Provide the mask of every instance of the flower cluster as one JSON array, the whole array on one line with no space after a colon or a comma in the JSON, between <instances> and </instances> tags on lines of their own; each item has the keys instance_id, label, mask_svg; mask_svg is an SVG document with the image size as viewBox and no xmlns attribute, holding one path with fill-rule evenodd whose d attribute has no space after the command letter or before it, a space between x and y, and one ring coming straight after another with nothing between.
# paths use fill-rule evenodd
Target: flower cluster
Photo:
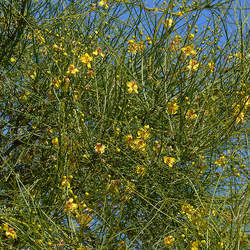
<instances>
[{"instance_id":1,"label":"flower cluster","mask_svg":"<svg viewBox=\"0 0 250 250\"><path fill-rule=\"evenodd\" d=\"M66 187L70 188L70 182L68 181L66 176L63 176L61 184L62 187Z\"/></svg>"},{"instance_id":2,"label":"flower cluster","mask_svg":"<svg viewBox=\"0 0 250 250\"><path fill-rule=\"evenodd\" d=\"M192 45L188 45L188 46L182 48L181 50L184 54L186 56L191 56L189 55L194 56L196 55L196 51L194 50L194 46L195 46L193 43Z\"/></svg>"},{"instance_id":3,"label":"flower cluster","mask_svg":"<svg viewBox=\"0 0 250 250\"><path fill-rule=\"evenodd\" d=\"M17 234L15 230L11 227L8 226L8 223L4 223L2 226L2 228L5 232L5 236L10 239L17 239Z\"/></svg>"},{"instance_id":4,"label":"flower cluster","mask_svg":"<svg viewBox=\"0 0 250 250\"><path fill-rule=\"evenodd\" d=\"M97 143L97 145L95 147L95 152L97 152L99 154L103 154L106 148L106 146L101 144L102 143Z\"/></svg>"},{"instance_id":5,"label":"flower cluster","mask_svg":"<svg viewBox=\"0 0 250 250\"><path fill-rule=\"evenodd\" d=\"M133 92L137 94L138 94L138 87L135 81L128 81L127 83L128 91L129 93L133 93Z\"/></svg>"},{"instance_id":6,"label":"flower cluster","mask_svg":"<svg viewBox=\"0 0 250 250\"><path fill-rule=\"evenodd\" d=\"M177 50L180 46L182 39L180 35L176 35L172 41L170 42L170 46L172 50Z\"/></svg>"},{"instance_id":7,"label":"flower cluster","mask_svg":"<svg viewBox=\"0 0 250 250\"><path fill-rule=\"evenodd\" d=\"M93 61L93 57L91 56L87 53L83 54L85 55L80 56L79 61L84 64L86 64L88 68L91 68L91 62Z\"/></svg>"},{"instance_id":8,"label":"flower cluster","mask_svg":"<svg viewBox=\"0 0 250 250\"><path fill-rule=\"evenodd\" d=\"M146 145L146 140L148 140L151 136L150 132L150 128L149 125L145 125L144 127L139 129L137 132L137 136L134 140L133 138L134 137L130 134L124 137L125 140L133 150L145 151L147 144Z\"/></svg>"},{"instance_id":9,"label":"flower cluster","mask_svg":"<svg viewBox=\"0 0 250 250\"><path fill-rule=\"evenodd\" d=\"M189 204L183 204L181 208L181 214L186 216L190 221L195 212L195 210L193 206Z\"/></svg>"},{"instance_id":10,"label":"flower cluster","mask_svg":"<svg viewBox=\"0 0 250 250\"><path fill-rule=\"evenodd\" d=\"M102 0L100 1L99 1L98 5L101 7L105 8L103 9L108 9L109 5L108 7L107 0Z\"/></svg>"},{"instance_id":11,"label":"flower cluster","mask_svg":"<svg viewBox=\"0 0 250 250\"><path fill-rule=\"evenodd\" d=\"M53 138L51 142L52 142L53 145L58 145L59 141L57 137L55 138Z\"/></svg>"},{"instance_id":12,"label":"flower cluster","mask_svg":"<svg viewBox=\"0 0 250 250\"><path fill-rule=\"evenodd\" d=\"M68 75L74 75L80 71L72 64L70 64L68 68L68 71L65 73Z\"/></svg>"},{"instance_id":13,"label":"flower cluster","mask_svg":"<svg viewBox=\"0 0 250 250\"><path fill-rule=\"evenodd\" d=\"M173 19L172 18L168 18L164 21L166 22L163 22L165 28L171 28L173 24Z\"/></svg>"},{"instance_id":14,"label":"flower cluster","mask_svg":"<svg viewBox=\"0 0 250 250\"><path fill-rule=\"evenodd\" d=\"M199 65L200 65L197 60L193 59L192 58L189 62L189 65L187 66L187 70L192 71L198 71Z\"/></svg>"},{"instance_id":15,"label":"flower cluster","mask_svg":"<svg viewBox=\"0 0 250 250\"><path fill-rule=\"evenodd\" d=\"M188 110L185 116L186 120L187 119L193 120L197 118L197 114L196 114L194 109L189 109L191 110Z\"/></svg>"},{"instance_id":16,"label":"flower cluster","mask_svg":"<svg viewBox=\"0 0 250 250\"><path fill-rule=\"evenodd\" d=\"M188 223L190 223L194 229L194 230L199 232L198 235L199 239L201 237L202 240L199 242L204 243L205 243L204 237L206 232L207 232L208 225L207 220L208 214L204 208L199 209L195 209L194 206L191 205L187 203L184 203L181 208L180 214L184 216L184 218L186 217ZM199 244L198 240L194 240L196 241L191 241L192 250L199 249ZM187 234L187 229L188 228L185 228L186 230L185 230Z\"/></svg>"},{"instance_id":17,"label":"flower cluster","mask_svg":"<svg viewBox=\"0 0 250 250\"><path fill-rule=\"evenodd\" d=\"M164 238L164 244L168 246L172 246L174 244L175 240L175 238L171 235L170 235Z\"/></svg>"},{"instance_id":18,"label":"flower cluster","mask_svg":"<svg viewBox=\"0 0 250 250\"><path fill-rule=\"evenodd\" d=\"M74 204L74 200L75 199L71 198L70 199L66 201L64 208L64 211L67 212L73 212L77 210L78 206L75 202Z\"/></svg>"},{"instance_id":19,"label":"flower cluster","mask_svg":"<svg viewBox=\"0 0 250 250\"><path fill-rule=\"evenodd\" d=\"M245 121L244 116L245 118L245 113L247 109L250 104L250 97L248 96L246 96L244 101L244 105L242 109L239 104L233 104L233 109L234 107L233 113L236 118L236 123L242 122L244 123Z\"/></svg>"},{"instance_id":20,"label":"flower cluster","mask_svg":"<svg viewBox=\"0 0 250 250\"><path fill-rule=\"evenodd\" d=\"M172 115L177 113L177 112L179 108L179 106L176 102L176 100L173 102L168 102L167 107L166 113L167 111L167 113Z\"/></svg>"},{"instance_id":21,"label":"flower cluster","mask_svg":"<svg viewBox=\"0 0 250 250\"><path fill-rule=\"evenodd\" d=\"M215 65L213 61L210 61L208 64L208 66L210 70L211 75L213 72L214 74L215 69Z\"/></svg>"},{"instance_id":22,"label":"flower cluster","mask_svg":"<svg viewBox=\"0 0 250 250\"><path fill-rule=\"evenodd\" d=\"M166 163L169 167L173 167L173 166L176 161L177 160L173 157L166 156L163 158L165 165Z\"/></svg>"},{"instance_id":23,"label":"flower cluster","mask_svg":"<svg viewBox=\"0 0 250 250\"><path fill-rule=\"evenodd\" d=\"M149 139L151 136L149 131L150 129L149 125L145 125L142 129L141 127L137 133L138 137L139 138L143 138L145 140Z\"/></svg>"},{"instance_id":24,"label":"flower cluster","mask_svg":"<svg viewBox=\"0 0 250 250\"><path fill-rule=\"evenodd\" d=\"M142 51L146 48L145 47L144 41L140 41L136 42L135 40L129 40L128 43L129 44L128 49L128 53L132 53L134 55L138 52L136 51L142 52L144 52Z\"/></svg>"},{"instance_id":25,"label":"flower cluster","mask_svg":"<svg viewBox=\"0 0 250 250\"><path fill-rule=\"evenodd\" d=\"M219 159L215 161L215 164L219 166L225 166L227 162L227 160L225 156L226 155L222 155Z\"/></svg>"},{"instance_id":26,"label":"flower cluster","mask_svg":"<svg viewBox=\"0 0 250 250\"><path fill-rule=\"evenodd\" d=\"M98 56L104 57L104 53L103 55L101 48L99 46L94 52L93 50L93 55Z\"/></svg>"},{"instance_id":27,"label":"flower cluster","mask_svg":"<svg viewBox=\"0 0 250 250\"><path fill-rule=\"evenodd\" d=\"M145 168L140 166L136 166L136 174L143 176L145 175L146 169Z\"/></svg>"},{"instance_id":28,"label":"flower cluster","mask_svg":"<svg viewBox=\"0 0 250 250\"><path fill-rule=\"evenodd\" d=\"M136 138L133 142L131 146L132 149L141 151L145 151L145 149L147 145L144 140L140 138Z\"/></svg>"}]
</instances>

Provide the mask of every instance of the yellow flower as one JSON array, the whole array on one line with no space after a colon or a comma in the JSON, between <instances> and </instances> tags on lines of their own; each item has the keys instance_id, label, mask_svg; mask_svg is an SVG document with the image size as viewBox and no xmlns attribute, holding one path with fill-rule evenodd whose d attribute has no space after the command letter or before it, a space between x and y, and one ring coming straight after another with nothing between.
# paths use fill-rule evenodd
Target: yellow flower
<instances>
[{"instance_id":1,"label":"yellow flower","mask_svg":"<svg viewBox=\"0 0 250 250\"><path fill-rule=\"evenodd\" d=\"M215 68L214 62L212 61L208 63L208 67L210 68L210 73L212 74L214 72Z\"/></svg>"},{"instance_id":2,"label":"yellow flower","mask_svg":"<svg viewBox=\"0 0 250 250\"><path fill-rule=\"evenodd\" d=\"M2 227L2 228L5 232L5 236L8 238L15 239L17 239L17 234L14 229L10 227L9 229L8 223L4 223Z\"/></svg>"},{"instance_id":3,"label":"yellow flower","mask_svg":"<svg viewBox=\"0 0 250 250\"><path fill-rule=\"evenodd\" d=\"M74 98L77 102L79 95L78 97L78 92L76 91L74 91Z\"/></svg>"},{"instance_id":4,"label":"yellow flower","mask_svg":"<svg viewBox=\"0 0 250 250\"><path fill-rule=\"evenodd\" d=\"M42 43L41 44L45 43L45 40L43 36L42 35L38 35L36 39L37 39L38 43Z\"/></svg>"},{"instance_id":5,"label":"yellow flower","mask_svg":"<svg viewBox=\"0 0 250 250\"><path fill-rule=\"evenodd\" d=\"M149 125L145 125L144 128L139 128L141 129L137 132L138 138L142 138L146 140L151 136L149 132Z\"/></svg>"},{"instance_id":6,"label":"yellow flower","mask_svg":"<svg viewBox=\"0 0 250 250\"><path fill-rule=\"evenodd\" d=\"M109 7L107 3L106 2L108 1L102 0L101 0L98 5L101 7L105 8L103 9L108 9L108 7Z\"/></svg>"},{"instance_id":7,"label":"yellow flower","mask_svg":"<svg viewBox=\"0 0 250 250\"><path fill-rule=\"evenodd\" d=\"M80 71L76 68L75 67L73 64L70 64L68 68L68 72L67 70L66 74L74 75Z\"/></svg>"},{"instance_id":8,"label":"yellow flower","mask_svg":"<svg viewBox=\"0 0 250 250\"><path fill-rule=\"evenodd\" d=\"M132 149L136 150L145 151L146 145L145 141L142 139L135 139L132 144L132 146L131 144Z\"/></svg>"},{"instance_id":9,"label":"yellow flower","mask_svg":"<svg viewBox=\"0 0 250 250\"><path fill-rule=\"evenodd\" d=\"M129 94L130 93L135 92L137 95L138 93L138 88L137 84L133 81L128 81L127 84Z\"/></svg>"},{"instance_id":10,"label":"yellow flower","mask_svg":"<svg viewBox=\"0 0 250 250\"><path fill-rule=\"evenodd\" d=\"M66 186L69 188L70 188L70 183L66 178L66 176L63 176L61 184L63 187Z\"/></svg>"},{"instance_id":11,"label":"yellow flower","mask_svg":"<svg viewBox=\"0 0 250 250\"><path fill-rule=\"evenodd\" d=\"M4 231L8 231L9 230L8 223L4 223L2 226L2 227Z\"/></svg>"},{"instance_id":12,"label":"yellow flower","mask_svg":"<svg viewBox=\"0 0 250 250\"><path fill-rule=\"evenodd\" d=\"M196 55L196 51L194 49L194 44L187 46L182 48L181 51L187 56L193 55L192 56Z\"/></svg>"},{"instance_id":13,"label":"yellow flower","mask_svg":"<svg viewBox=\"0 0 250 250\"><path fill-rule=\"evenodd\" d=\"M87 53L86 53L82 56L81 56L79 60L81 60L79 61L85 64L87 64L87 67L90 68L91 68L91 61L93 61L93 57L92 57Z\"/></svg>"},{"instance_id":14,"label":"yellow flower","mask_svg":"<svg viewBox=\"0 0 250 250\"><path fill-rule=\"evenodd\" d=\"M186 216L189 220L191 220L193 215L194 215L195 211L194 207L192 205L188 204L183 204L181 208L181 214Z\"/></svg>"},{"instance_id":15,"label":"yellow flower","mask_svg":"<svg viewBox=\"0 0 250 250\"><path fill-rule=\"evenodd\" d=\"M104 53L103 55L101 48L99 46L93 53L93 55L98 56L98 55L102 57L104 57Z\"/></svg>"},{"instance_id":16,"label":"yellow flower","mask_svg":"<svg viewBox=\"0 0 250 250\"><path fill-rule=\"evenodd\" d=\"M143 41L139 41L137 44L138 49L141 53L145 48L145 46Z\"/></svg>"},{"instance_id":17,"label":"yellow flower","mask_svg":"<svg viewBox=\"0 0 250 250\"><path fill-rule=\"evenodd\" d=\"M170 246L175 242L175 238L171 235L170 235L164 238L164 244Z\"/></svg>"},{"instance_id":18,"label":"yellow flower","mask_svg":"<svg viewBox=\"0 0 250 250\"><path fill-rule=\"evenodd\" d=\"M191 71L192 70L193 71L197 71L199 66L199 62L198 64L197 60L195 60L191 59L188 66L187 65L187 69Z\"/></svg>"},{"instance_id":19,"label":"yellow flower","mask_svg":"<svg viewBox=\"0 0 250 250\"><path fill-rule=\"evenodd\" d=\"M180 35L176 35L174 39L171 41L170 45L172 50L175 50L180 47L181 40L182 40Z\"/></svg>"},{"instance_id":20,"label":"yellow flower","mask_svg":"<svg viewBox=\"0 0 250 250\"><path fill-rule=\"evenodd\" d=\"M16 61L16 59L14 58L10 58L10 62L13 63L17 62Z\"/></svg>"},{"instance_id":21,"label":"yellow flower","mask_svg":"<svg viewBox=\"0 0 250 250\"><path fill-rule=\"evenodd\" d=\"M34 72L30 74L30 77L34 80L36 77L36 71L34 71Z\"/></svg>"},{"instance_id":22,"label":"yellow flower","mask_svg":"<svg viewBox=\"0 0 250 250\"><path fill-rule=\"evenodd\" d=\"M129 44L128 49L128 53L136 54L137 50L136 42L134 40L129 40L128 42Z\"/></svg>"},{"instance_id":23,"label":"yellow flower","mask_svg":"<svg viewBox=\"0 0 250 250\"><path fill-rule=\"evenodd\" d=\"M131 53L135 55L138 49L141 53L145 48L145 45L143 41L136 42L135 40L129 40L128 43L129 44L128 49L128 53Z\"/></svg>"},{"instance_id":24,"label":"yellow flower","mask_svg":"<svg viewBox=\"0 0 250 250\"><path fill-rule=\"evenodd\" d=\"M173 23L173 19L169 18L171 19L166 19L164 23L164 27L166 28L170 28L171 27Z\"/></svg>"},{"instance_id":25,"label":"yellow flower","mask_svg":"<svg viewBox=\"0 0 250 250\"><path fill-rule=\"evenodd\" d=\"M136 174L144 176L145 174L145 168L140 166L136 166Z\"/></svg>"},{"instance_id":26,"label":"yellow flower","mask_svg":"<svg viewBox=\"0 0 250 250\"><path fill-rule=\"evenodd\" d=\"M236 119L236 123L243 122L243 124L246 120L244 118L245 115L244 112L240 112Z\"/></svg>"},{"instance_id":27,"label":"yellow flower","mask_svg":"<svg viewBox=\"0 0 250 250\"><path fill-rule=\"evenodd\" d=\"M215 164L219 166L225 166L227 162L225 155L222 155L216 162L215 160Z\"/></svg>"},{"instance_id":28,"label":"yellow flower","mask_svg":"<svg viewBox=\"0 0 250 250\"><path fill-rule=\"evenodd\" d=\"M106 5L107 1L106 0L103 0L99 1L98 5L101 7L105 5Z\"/></svg>"},{"instance_id":29,"label":"yellow flower","mask_svg":"<svg viewBox=\"0 0 250 250\"><path fill-rule=\"evenodd\" d=\"M193 241L192 244L191 250L198 250L199 248L199 244L197 240L195 241Z\"/></svg>"},{"instance_id":30,"label":"yellow flower","mask_svg":"<svg viewBox=\"0 0 250 250\"><path fill-rule=\"evenodd\" d=\"M173 165L176 161L176 159L172 157L165 156L163 159L165 164L166 164L170 167L173 167Z\"/></svg>"},{"instance_id":31,"label":"yellow flower","mask_svg":"<svg viewBox=\"0 0 250 250\"><path fill-rule=\"evenodd\" d=\"M243 122L243 123L245 122L244 115L245 117L244 111L243 109L240 113L240 105L238 104L234 104L232 105L234 108L234 116L236 116L236 123ZM244 107L245 108L247 108L249 104L249 100L248 99Z\"/></svg>"},{"instance_id":32,"label":"yellow flower","mask_svg":"<svg viewBox=\"0 0 250 250\"><path fill-rule=\"evenodd\" d=\"M8 231L5 232L6 237L9 238L13 239L17 239L17 234L13 228L9 228Z\"/></svg>"},{"instance_id":33,"label":"yellow flower","mask_svg":"<svg viewBox=\"0 0 250 250\"><path fill-rule=\"evenodd\" d=\"M192 40L194 39L195 35L192 33L191 32L188 36L189 39Z\"/></svg>"},{"instance_id":34,"label":"yellow flower","mask_svg":"<svg viewBox=\"0 0 250 250\"><path fill-rule=\"evenodd\" d=\"M176 114L179 107L176 102L168 102L167 107L168 105L168 110L166 112L170 114Z\"/></svg>"},{"instance_id":35,"label":"yellow flower","mask_svg":"<svg viewBox=\"0 0 250 250\"><path fill-rule=\"evenodd\" d=\"M244 99L245 104L244 108L247 109L248 107L249 105L250 107L250 96L246 96Z\"/></svg>"},{"instance_id":36,"label":"yellow flower","mask_svg":"<svg viewBox=\"0 0 250 250\"><path fill-rule=\"evenodd\" d=\"M55 77L52 81L51 86L55 88L55 89L59 89L61 81L60 79L56 78Z\"/></svg>"},{"instance_id":37,"label":"yellow flower","mask_svg":"<svg viewBox=\"0 0 250 250\"><path fill-rule=\"evenodd\" d=\"M133 142L133 136L130 134L126 136L124 136L124 140L130 144Z\"/></svg>"},{"instance_id":38,"label":"yellow flower","mask_svg":"<svg viewBox=\"0 0 250 250\"><path fill-rule=\"evenodd\" d=\"M189 109L191 110L188 110L185 116L186 119L191 119L192 120L197 118L197 114L195 114L195 110L193 109Z\"/></svg>"},{"instance_id":39,"label":"yellow flower","mask_svg":"<svg viewBox=\"0 0 250 250\"><path fill-rule=\"evenodd\" d=\"M56 44L55 43L52 47L54 48L52 49L59 50L60 50L60 47Z\"/></svg>"},{"instance_id":40,"label":"yellow flower","mask_svg":"<svg viewBox=\"0 0 250 250\"><path fill-rule=\"evenodd\" d=\"M58 143L58 138L54 138L53 140L52 138L52 144L57 145Z\"/></svg>"},{"instance_id":41,"label":"yellow flower","mask_svg":"<svg viewBox=\"0 0 250 250\"><path fill-rule=\"evenodd\" d=\"M240 51L239 53L235 53L234 56L240 59L242 59L242 55Z\"/></svg>"},{"instance_id":42,"label":"yellow flower","mask_svg":"<svg viewBox=\"0 0 250 250\"><path fill-rule=\"evenodd\" d=\"M64 207L64 210L67 212L76 210L78 207L78 205L77 204L73 202L73 198L70 198L66 203Z\"/></svg>"},{"instance_id":43,"label":"yellow flower","mask_svg":"<svg viewBox=\"0 0 250 250\"><path fill-rule=\"evenodd\" d=\"M184 12L182 11L180 11L176 13L174 13L172 14L179 17L183 16Z\"/></svg>"},{"instance_id":44,"label":"yellow flower","mask_svg":"<svg viewBox=\"0 0 250 250\"><path fill-rule=\"evenodd\" d=\"M223 244L224 246L223 242L218 242L218 244L219 248L223 248Z\"/></svg>"},{"instance_id":45,"label":"yellow flower","mask_svg":"<svg viewBox=\"0 0 250 250\"><path fill-rule=\"evenodd\" d=\"M97 143L97 145L95 147L95 151L99 154L103 154L105 150L106 146L101 144L102 143Z\"/></svg>"},{"instance_id":46,"label":"yellow flower","mask_svg":"<svg viewBox=\"0 0 250 250\"><path fill-rule=\"evenodd\" d=\"M54 50L55 49L57 51L63 51L62 45L61 43L59 47L57 44L55 44L52 46Z\"/></svg>"}]
</instances>

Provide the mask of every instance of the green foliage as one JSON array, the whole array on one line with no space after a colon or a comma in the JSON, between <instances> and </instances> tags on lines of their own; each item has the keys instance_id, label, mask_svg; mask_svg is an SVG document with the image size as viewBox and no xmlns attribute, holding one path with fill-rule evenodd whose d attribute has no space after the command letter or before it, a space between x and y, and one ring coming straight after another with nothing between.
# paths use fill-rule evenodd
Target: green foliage
<instances>
[{"instance_id":1,"label":"green foliage","mask_svg":"<svg viewBox=\"0 0 250 250\"><path fill-rule=\"evenodd\" d=\"M115 249L244 249L248 242L246 231L248 202L247 201L248 188L247 149L248 145L246 119L248 106L249 54L246 12L239 1L158 1L149 6L142 1L28 1L6 0L1 2L0 19L0 60L2 64L0 71L0 133L0 219L1 229L0 248L16 248Z\"/></svg>"}]
</instances>

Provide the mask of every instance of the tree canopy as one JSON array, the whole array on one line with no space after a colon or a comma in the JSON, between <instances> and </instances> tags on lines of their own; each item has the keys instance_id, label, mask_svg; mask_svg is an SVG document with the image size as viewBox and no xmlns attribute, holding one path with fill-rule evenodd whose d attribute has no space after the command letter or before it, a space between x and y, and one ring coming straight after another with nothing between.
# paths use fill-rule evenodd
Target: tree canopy
<instances>
[{"instance_id":1,"label":"tree canopy","mask_svg":"<svg viewBox=\"0 0 250 250\"><path fill-rule=\"evenodd\" d=\"M4 249L46 249L244 249L248 242L247 228L248 200L248 163L247 112L249 104L249 37L248 8L245 2L236 0L156 1L150 3L140 0L91 0L61 1L2 0L0 4L0 170L0 222L1 228L0 247Z\"/></svg>"}]
</instances>

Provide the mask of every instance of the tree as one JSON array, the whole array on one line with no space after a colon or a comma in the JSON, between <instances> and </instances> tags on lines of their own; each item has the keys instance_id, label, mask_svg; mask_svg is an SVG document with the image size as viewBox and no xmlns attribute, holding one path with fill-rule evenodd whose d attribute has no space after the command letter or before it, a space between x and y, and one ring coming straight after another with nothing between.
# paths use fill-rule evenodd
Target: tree
<instances>
[{"instance_id":1,"label":"tree","mask_svg":"<svg viewBox=\"0 0 250 250\"><path fill-rule=\"evenodd\" d=\"M100 249L152 248L231 249L242 248L247 242L244 228L247 222L247 149L245 117L249 101L248 92L249 52L244 9L238 1L163 1L148 6L142 1L22 1L13 1L2 2L1 21L2 36L1 51L2 59L1 82L1 144L0 149L1 173L1 247L35 247L39 248L56 247L75 249L93 248ZM234 20L235 26L229 27L234 4L235 11L241 17Z\"/></svg>"}]
</instances>

